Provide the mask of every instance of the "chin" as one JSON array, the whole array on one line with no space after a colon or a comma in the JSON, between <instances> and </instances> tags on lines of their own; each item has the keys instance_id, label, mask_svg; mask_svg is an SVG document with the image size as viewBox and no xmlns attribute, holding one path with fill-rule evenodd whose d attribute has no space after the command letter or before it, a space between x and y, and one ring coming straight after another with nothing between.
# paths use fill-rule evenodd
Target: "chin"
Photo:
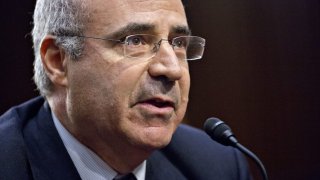
<instances>
[{"instance_id":1,"label":"chin","mask_svg":"<svg viewBox=\"0 0 320 180\"><path fill-rule=\"evenodd\" d=\"M139 141L140 141L141 145L145 147L143 148L151 149L153 150L162 148L166 146L170 143L172 137L173 131L174 130L169 129L166 127L149 127L142 132L140 132L140 137L141 137Z\"/></svg>"},{"instance_id":2,"label":"chin","mask_svg":"<svg viewBox=\"0 0 320 180\"><path fill-rule=\"evenodd\" d=\"M125 123L125 128L126 135L129 140L134 145L143 148L147 150L153 150L162 148L166 146L170 143L172 136L178 125L180 121L175 115L165 116L166 117L160 116L142 116L146 114L137 114L139 115L134 114L128 121L124 121Z\"/></svg>"}]
</instances>

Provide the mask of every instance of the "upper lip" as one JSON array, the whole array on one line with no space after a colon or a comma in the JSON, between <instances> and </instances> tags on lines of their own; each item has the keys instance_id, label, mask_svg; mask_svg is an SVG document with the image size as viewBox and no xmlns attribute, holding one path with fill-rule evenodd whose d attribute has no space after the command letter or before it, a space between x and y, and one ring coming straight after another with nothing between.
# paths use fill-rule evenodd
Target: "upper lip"
<instances>
[{"instance_id":1,"label":"upper lip","mask_svg":"<svg viewBox=\"0 0 320 180\"><path fill-rule=\"evenodd\" d=\"M175 110L176 108L176 104L177 104L172 98L164 96L155 96L151 97L147 97L140 100L135 104L144 103L148 103L158 106L169 106L174 108Z\"/></svg>"}]
</instances>

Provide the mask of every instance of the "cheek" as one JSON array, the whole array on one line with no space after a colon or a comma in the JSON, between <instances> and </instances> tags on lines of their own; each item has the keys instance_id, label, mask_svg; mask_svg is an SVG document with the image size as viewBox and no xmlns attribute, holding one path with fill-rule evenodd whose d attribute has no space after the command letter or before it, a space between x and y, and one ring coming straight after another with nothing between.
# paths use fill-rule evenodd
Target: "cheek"
<instances>
[{"instance_id":1,"label":"cheek","mask_svg":"<svg viewBox=\"0 0 320 180\"><path fill-rule=\"evenodd\" d=\"M77 121L82 121L95 120L95 122L103 121L103 119L110 118L106 111L114 111L113 107L116 103L114 92L111 80L110 80L102 75L97 73L97 71L90 71L82 70L84 71L74 72L79 74L69 79L71 80L70 85L68 89L68 97L71 105L73 117L77 117Z\"/></svg>"},{"instance_id":2,"label":"cheek","mask_svg":"<svg viewBox=\"0 0 320 180\"><path fill-rule=\"evenodd\" d=\"M138 63L138 62L134 61L131 59L127 60L123 60L121 63L120 68L117 69L118 72L115 78L114 85L118 95L123 97L123 99L127 104L129 107L130 100L135 94L136 91L139 90L139 86L142 82L147 72L146 68L147 70L148 61L142 61Z\"/></svg>"},{"instance_id":3,"label":"cheek","mask_svg":"<svg viewBox=\"0 0 320 180\"><path fill-rule=\"evenodd\" d=\"M182 79L179 80L179 84L180 92L181 94L179 107L177 111L177 116L182 119L186 111L188 102L189 100L190 81L190 79L189 71L185 70Z\"/></svg>"},{"instance_id":4,"label":"cheek","mask_svg":"<svg viewBox=\"0 0 320 180\"><path fill-rule=\"evenodd\" d=\"M79 114L78 118L85 117L83 118L98 119L109 118L107 112L110 111L115 111L114 106L116 106L119 100L117 100L118 96L116 94L118 91L115 86L117 78L121 71L118 66L112 63L99 59L99 57L91 57L89 58L81 59L77 61L72 62L69 66L68 73L68 88L67 86L68 99L72 109L70 109L73 115L75 116Z\"/></svg>"},{"instance_id":5,"label":"cheek","mask_svg":"<svg viewBox=\"0 0 320 180\"><path fill-rule=\"evenodd\" d=\"M130 98L137 86L140 81L142 75L144 71L143 65L138 65L122 61L106 66L101 65L93 69L91 68L87 70L79 71L80 74L77 78L75 82L79 82L73 88L74 93L72 94L77 94L78 98L86 101L86 107L92 110L92 112L96 112L97 116L103 116L105 120L111 121L113 119L117 119L118 122L120 119L124 119L128 110Z\"/></svg>"},{"instance_id":6,"label":"cheek","mask_svg":"<svg viewBox=\"0 0 320 180\"><path fill-rule=\"evenodd\" d=\"M189 97L190 83L190 77L188 69L187 68L184 72L184 74L182 78L179 82L179 86L181 91L181 103L183 104L187 104L188 102Z\"/></svg>"}]
</instances>

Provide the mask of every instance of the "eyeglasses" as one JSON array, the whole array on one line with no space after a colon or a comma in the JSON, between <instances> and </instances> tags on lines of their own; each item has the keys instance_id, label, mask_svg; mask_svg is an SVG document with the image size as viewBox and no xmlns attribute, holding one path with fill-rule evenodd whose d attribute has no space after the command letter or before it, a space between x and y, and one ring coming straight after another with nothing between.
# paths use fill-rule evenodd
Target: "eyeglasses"
<instances>
[{"instance_id":1,"label":"eyeglasses","mask_svg":"<svg viewBox=\"0 0 320 180\"><path fill-rule=\"evenodd\" d=\"M146 59L154 57L159 50L160 46L163 41L167 41L171 45L176 56L180 60L196 60L201 59L204 51L205 43L205 39L197 36L179 36L174 38L170 40L164 39L160 39L156 36L147 34L136 34L127 36L123 39L118 40L102 38L95 37L81 36L77 36L79 37L95 39L110 41L113 41L118 43L123 44L123 55L131 58Z\"/></svg>"}]
</instances>

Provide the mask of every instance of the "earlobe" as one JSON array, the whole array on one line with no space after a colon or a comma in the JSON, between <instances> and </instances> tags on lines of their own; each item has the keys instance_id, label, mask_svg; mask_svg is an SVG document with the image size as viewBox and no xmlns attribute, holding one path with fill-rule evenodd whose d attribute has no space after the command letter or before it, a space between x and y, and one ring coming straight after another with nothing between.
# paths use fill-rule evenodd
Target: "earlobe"
<instances>
[{"instance_id":1,"label":"earlobe","mask_svg":"<svg viewBox=\"0 0 320 180\"><path fill-rule=\"evenodd\" d=\"M41 43L40 52L42 63L50 80L51 80L53 84L60 86L66 86L67 84L67 79L66 74L67 76L66 58L64 50L57 45L56 45L54 36L46 36Z\"/></svg>"}]
</instances>

